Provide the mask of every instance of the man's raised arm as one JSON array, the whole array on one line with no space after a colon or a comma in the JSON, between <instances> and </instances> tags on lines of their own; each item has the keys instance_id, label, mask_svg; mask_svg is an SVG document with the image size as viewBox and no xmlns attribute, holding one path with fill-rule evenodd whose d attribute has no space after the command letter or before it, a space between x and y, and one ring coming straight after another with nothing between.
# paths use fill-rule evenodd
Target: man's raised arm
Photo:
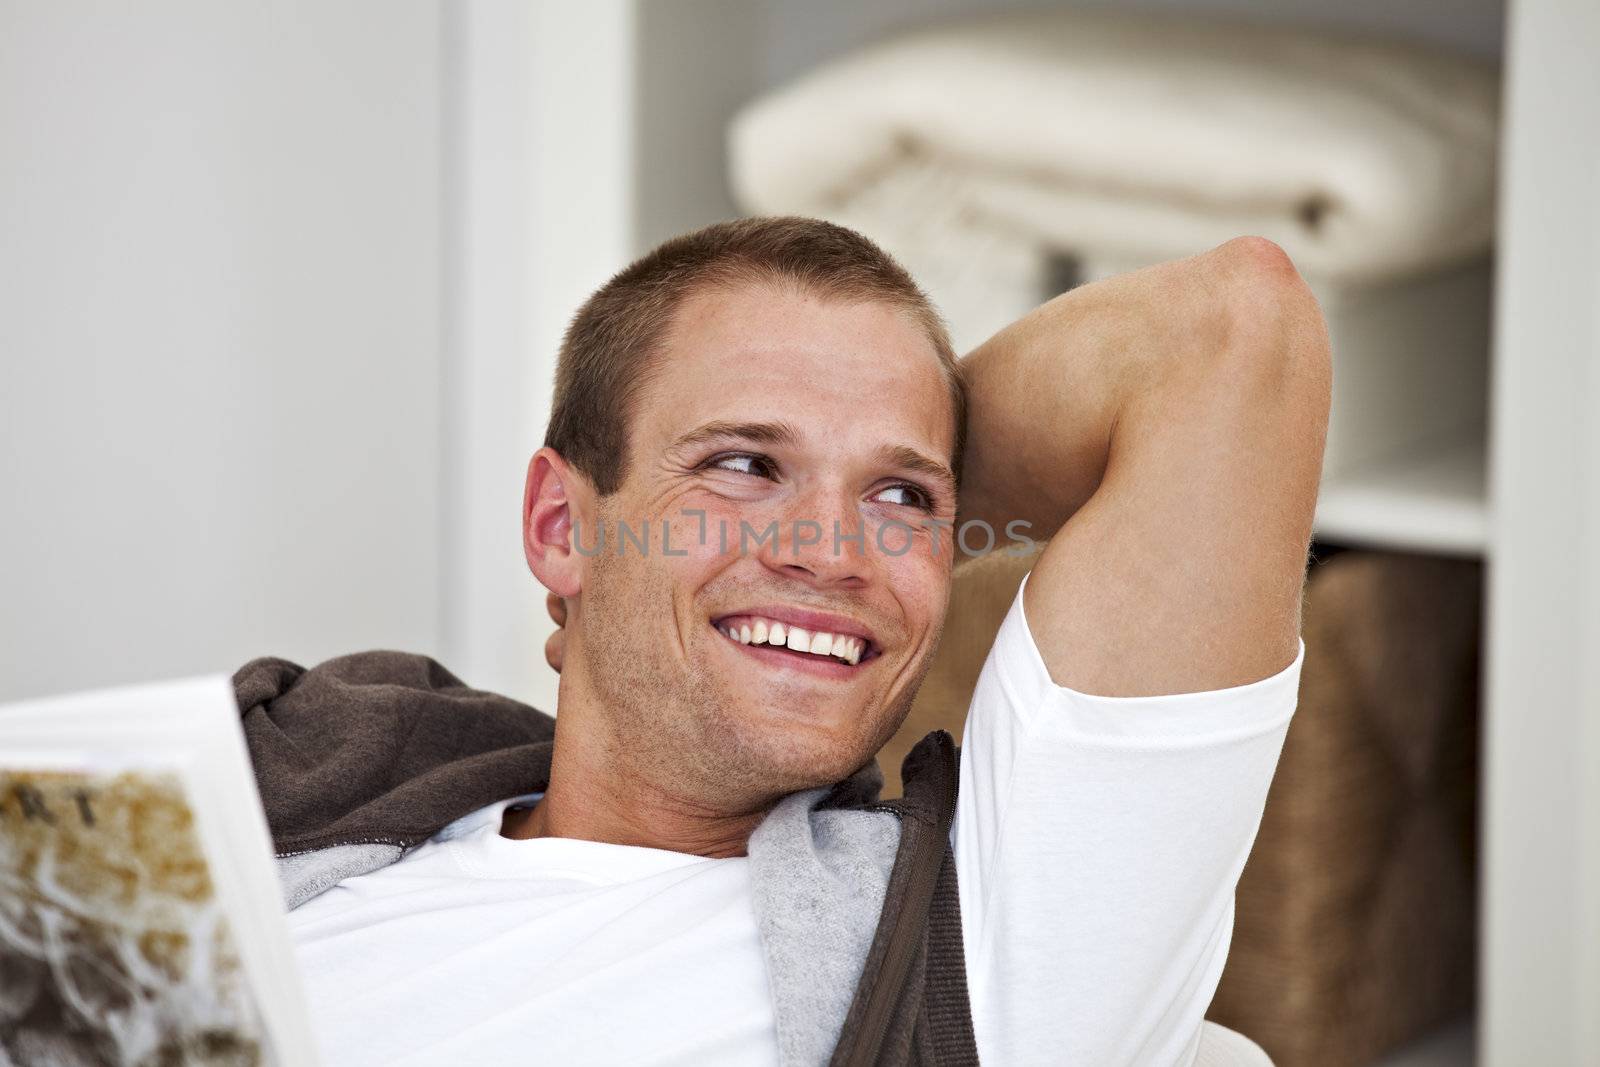
<instances>
[{"instance_id":1,"label":"man's raised arm","mask_svg":"<svg viewBox=\"0 0 1600 1067\"><path fill-rule=\"evenodd\" d=\"M1254 682L1281 670L1296 657L1303 581L1331 401L1331 360L1325 325L1313 297L1281 249L1262 238L1240 238L1199 256L1090 284L1056 298L983 344L964 360L971 395L960 521L984 519L999 531L1015 518L1029 521L1033 538L1052 538L1025 587L1026 619L1055 683L1104 696L1143 696L1217 689Z\"/></svg>"}]
</instances>

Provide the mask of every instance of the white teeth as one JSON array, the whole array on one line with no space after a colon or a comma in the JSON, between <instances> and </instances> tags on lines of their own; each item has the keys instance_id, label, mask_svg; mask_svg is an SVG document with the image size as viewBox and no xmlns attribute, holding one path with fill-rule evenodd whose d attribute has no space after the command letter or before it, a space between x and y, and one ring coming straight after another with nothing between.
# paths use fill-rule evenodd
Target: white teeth
<instances>
[{"instance_id":1,"label":"white teeth","mask_svg":"<svg viewBox=\"0 0 1600 1067\"><path fill-rule=\"evenodd\" d=\"M731 640L744 644L769 645L820 656L831 657L852 665L857 665L866 652L866 641L858 637L819 631L813 632L801 627L755 618L753 623L749 621L719 626L718 630Z\"/></svg>"}]
</instances>

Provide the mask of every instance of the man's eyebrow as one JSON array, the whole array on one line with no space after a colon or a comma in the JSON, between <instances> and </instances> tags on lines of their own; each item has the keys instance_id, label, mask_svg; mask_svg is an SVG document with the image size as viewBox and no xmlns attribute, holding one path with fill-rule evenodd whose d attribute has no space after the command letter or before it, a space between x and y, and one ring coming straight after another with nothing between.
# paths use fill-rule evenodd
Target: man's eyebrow
<instances>
[{"instance_id":1,"label":"man's eyebrow","mask_svg":"<svg viewBox=\"0 0 1600 1067\"><path fill-rule=\"evenodd\" d=\"M687 432L675 440L669 448L673 451L683 450L714 441L736 440L779 447L796 447L801 435L792 424L785 422L738 422L721 420L706 423ZM934 480L938 488L954 497L957 487L957 479L948 465L907 445L887 446L878 449L877 459L885 465Z\"/></svg>"},{"instance_id":2,"label":"man's eyebrow","mask_svg":"<svg viewBox=\"0 0 1600 1067\"><path fill-rule=\"evenodd\" d=\"M716 440L738 439L753 443L784 447L794 447L801 437L793 425L785 422L748 422L714 421L702 425L682 435L673 442L671 448L676 451Z\"/></svg>"},{"instance_id":3,"label":"man's eyebrow","mask_svg":"<svg viewBox=\"0 0 1600 1067\"><path fill-rule=\"evenodd\" d=\"M898 446L886 446L879 450L878 457L884 463L931 479L938 483L938 487L953 497L957 489L957 479L949 466L911 447L902 445Z\"/></svg>"}]
</instances>

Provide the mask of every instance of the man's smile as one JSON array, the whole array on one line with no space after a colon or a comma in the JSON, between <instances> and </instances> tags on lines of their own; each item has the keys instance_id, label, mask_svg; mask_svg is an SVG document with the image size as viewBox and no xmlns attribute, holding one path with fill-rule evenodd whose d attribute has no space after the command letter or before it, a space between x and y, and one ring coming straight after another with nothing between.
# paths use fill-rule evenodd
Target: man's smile
<instances>
[{"instance_id":1,"label":"man's smile","mask_svg":"<svg viewBox=\"0 0 1600 1067\"><path fill-rule=\"evenodd\" d=\"M859 623L846 617L781 606L769 606L716 617L711 623L723 637L757 659L773 666L796 668L828 677L847 678L882 653L869 630Z\"/></svg>"}]
</instances>

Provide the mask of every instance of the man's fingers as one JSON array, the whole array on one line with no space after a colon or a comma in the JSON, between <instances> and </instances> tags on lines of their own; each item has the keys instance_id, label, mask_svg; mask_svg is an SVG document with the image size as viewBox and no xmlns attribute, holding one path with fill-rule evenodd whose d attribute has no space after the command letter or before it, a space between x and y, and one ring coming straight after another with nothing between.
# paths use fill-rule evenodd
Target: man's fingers
<instances>
[{"instance_id":1,"label":"man's fingers","mask_svg":"<svg viewBox=\"0 0 1600 1067\"><path fill-rule=\"evenodd\" d=\"M548 637L545 646L545 654L547 662L558 674L562 668L566 633L564 629L567 617L567 611L564 599L552 592L547 595L547 611L558 629Z\"/></svg>"}]
</instances>

